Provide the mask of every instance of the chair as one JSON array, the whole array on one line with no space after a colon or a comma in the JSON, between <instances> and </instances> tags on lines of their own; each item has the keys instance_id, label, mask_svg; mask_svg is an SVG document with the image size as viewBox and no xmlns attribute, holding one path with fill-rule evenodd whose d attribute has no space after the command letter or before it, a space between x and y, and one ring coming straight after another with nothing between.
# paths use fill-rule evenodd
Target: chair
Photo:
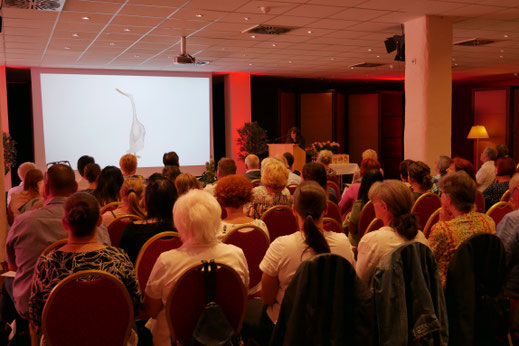
<instances>
[{"instance_id":1,"label":"chair","mask_svg":"<svg viewBox=\"0 0 519 346\"><path fill-rule=\"evenodd\" d=\"M332 218L334 219L341 224L342 224L342 216L339 208L337 204L329 200L327 200L327 210L325 216L326 217Z\"/></svg>"},{"instance_id":2,"label":"chair","mask_svg":"<svg viewBox=\"0 0 519 346\"><path fill-rule=\"evenodd\" d=\"M74 273L63 280L52 290L44 307L42 317L42 332L48 345L59 346L75 345L79 346L96 345L125 345L129 337L134 315L134 308L128 292L119 279L108 273L97 270L88 270Z\"/></svg>"},{"instance_id":3,"label":"chair","mask_svg":"<svg viewBox=\"0 0 519 346\"><path fill-rule=\"evenodd\" d=\"M298 184L292 183L287 185L287 189L288 189L291 195L293 195L298 186Z\"/></svg>"},{"instance_id":4,"label":"chair","mask_svg":"<svg viewBox=\"0 0 519 346\"><path fill-rule=\"evenodd\" d=\"M203 266L200 264L187 269L180 277L167 298L166 307L166 317L172 338L184 345L189 345L193 331L196 325L202 310L207 304L206 299L204 281L204 275L201 269ZM215 302L221 307L225 315L232 326L237 335L241 329L244 316L247 297L247 292L239 275L230 267L222 263L217 262Z\"/></svg>"},{"instance_id":5,"label":"chair","mask_svg":"<svg viewBox=\"0 0 519 346\"><path fill-rule=\"evenodd\" d=\"M339 200L340 200L341 196L340 191L340 189L337 183L333 181L328 180L327 182L327 186L328 188L332 188L334 190L336 199Z\"/></svg>"},{"instance_id":6,"label":"chair","mask_svg":"<svg viewBox=\"0 0 519 346\"><path fill-rule=\"evenodd\" d=\"M136 215L126 214L127 215L122 215L115 218L108 226L108 232L110 237L111 245L117 247L119 243L120 239L125 228L129 223L135 220L141 220L142 218Z\"/></svg>"},{"instance_id":7,"label":"chair","mask_svg":"<svg viewBox=\"0 0 519 346\"><path fill-rule=\"evenodd\" d=\"M118 208L122 203L121 201L116 201L107 204L100 208L100 214L102 215L106 212L114 210Z\"/></svg>"},{"instance_id":8,"label":"chair","mask_svg":"<svg viewBox=\"0 0 519 346\"><path fill-rule=\"evenodd\" d=\"M58 240L51 244L46 248L42 251L42 255L49 253L51 251L64 245L67 244L68 240L68 238L66 238Z\"/></svg>"},{"instance_id":9,"label":"chair","mask_svg":"<svg viewBox=\"0 0 519 346\"><path fill-rule=\"evenodd\" d=\"M342 227L342 226L335 218L325 217L323 220L323 227L325 230L334 232L339 233L343 233L344 235L344 230Z\"/></svg>"},{"instance_id":10,"label":"chair","mask_svg":"<svg viewBox=\"0 0 519 346\"><path fill-rule=\"evenodd\" d=\"M333 182L338 185L338 180L337 176L333 175L327 175L327 181L332 182Z\"/></svg>"},{"instance_id":11,"label":"chair","mask_svg":"<svg viewBox=\"0 0 519 346\"><path fill-rule=\"evenodd\" d=\"M483 195L481 191L477 190L476 193L475 203L476 205L476 211L481 213L485 213L485 200Z\"/></svg>"},{"instance_id":12,"label":"chair","mask_svg":"<svg viewBox=\"0 0 519 346\"><path fill-rule=\"evenodd\" d=\"M504 216L508 213L513 211L514 209L512 204L508 202L504 202L502 201L493 205L486 213L489 216L494 220L496 226L497 226Z\"/></svg>"},{"instance_id":13,"label":"chair","mask_svg":"<svg viewBox=\"0 0 519 346\"><path fill-rule=\"evenodd\" d=\"M507 190L503 195L500 200L501 201L505 202L509 202L510 200L510 190Z\"/></svg>"},{"instance_id":14,"label":"chair","mask_svg":"<svg viewBox=\"0 0 519 346\"><path fill-rule=\"evenodd\" d=\"M256 187L260 186L261 182L261 179L255 179L251 181L251 183L254 189L255 186Z\"/></svg>"},{"instance_id":15,"label":"chair","mask_svg":"<svg viewBox=\"0 0 519 346\"><path fill-rule=\"evenodd\" d=\"M423 232L424 236L428 239L430 235L432 228L439 220L440 216L441 208L438 208L437 210L432 213L427 222L425 228L424 226Z\"/></svg>"},{"instance_id":16,"label":"chair","mask_svg":"<svg viewBox=\"0 0 519 346\"><path fill-rule=\"evenodd\" d=\"M299 230L299 226L296 218L293 214L291 208L287 206L278 205L272 207L265 211L263 215L261 216L261 220L265 222L269 231L270 241L273 242L277 237L291 234Z\"/></svg>"},{"instance_id":17,"label":"chair","mask_svg":"<svg viewBox=\"0 0 519 346\"><path fill-rule=\"evenodd\" d=\"M182 243L177 232L162 232L155 235L146 241L139 252L138 256L135 263L135 268L141 292L145 292L146 285L154 265L157 259L161 253L180 247Z\"/></svg>"},{"instance_id":18,"label":"chair","mask_svg":"<svg viewBox=\"0 0 519 346\"><path fill-rule=\"evenodd\" d=\"M360 214L358 224L358 233L359 241L365 233L369 225L375 217L375 212L374 207L372 201L368 201L363 207Z\"/></svg>"},{"instance_id":19,"label":"chair","mask_svg":"<svg viewBox=\"0 0 519 346\"><path fill-rule=\"evenodd\" d=\"M366 229L365 233L368 233L372 231L375 231L383 227L384 225L382 220L375 217L370 223Z\"/></svg>"},{"instance_id":20,"label":"chair","mask_svg":"<svg viewBox=\"0 0 519 346\"><path fill-rule=\"evenodd\" d=\"M411 213L417 216L420 229L423 230L425 227L427 222L434 211L441 207L441 201L439 197L435 194L431 192L428 192L421 195L415 202L411 210Z\"/></svg>"},{"instance_id":21,"label":"chair","mask_svg":"<svg viewBox=\"0 0 519 346\"><path fill-rule=\"evenodd\" d=\"M261 285L262 271L258 268L269 247L270 241L268 236L265 231L257 226L249 224L244 224L231 229L222 240L223 243L234 245L242 249L248 264L250 280L248 290L250 296L261 290Z\"/></svg>"}]
</instances>

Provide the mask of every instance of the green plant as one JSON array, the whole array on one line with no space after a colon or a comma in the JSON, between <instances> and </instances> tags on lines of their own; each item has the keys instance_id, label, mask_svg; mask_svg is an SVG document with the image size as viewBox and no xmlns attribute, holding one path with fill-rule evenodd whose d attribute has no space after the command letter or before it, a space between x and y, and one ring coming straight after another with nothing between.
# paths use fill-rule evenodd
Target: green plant
<instances>
[{"instance_id":1,"label":"green plant","mask_svg":"<svg viewBox=\"0 0 519 346\"><path fill-rule=\"evenodd\" d=\"M217 179L214 159L211 158L210 161L205 163L206 170L204 171L199 180L201 181L204 187L209 184L210 184L214 183Z\"/></svg>"},{"instance_id":2,"label":"green plant","mask_svg":"<svg viewBox=\"0 0 519 346\"><path fill-rule=\"evenodd\" d=\"M4 168L5 174L9 173L12 167L15 165L16 161L16 157L17 153L16 148L16 141L12 139L12 137L8 134L4 132L3 133L3 138L4 160Z\"/></svg>"},{"instance_id":3,"label":"green plant","mask_svg":"<svg viewBox=\"0 0 519 346\"><path fill-rule=\"evenodd\" d=\"M252 122L248 123L245 123L243 127L237 129L239 137L237 141L240 150L239 157L242 160L244 160L248 154L254 154L258 156L262 156L264 154L268 151L268 142L267 131L260 127L257 122Z\"/></svg>"}]
</instances>

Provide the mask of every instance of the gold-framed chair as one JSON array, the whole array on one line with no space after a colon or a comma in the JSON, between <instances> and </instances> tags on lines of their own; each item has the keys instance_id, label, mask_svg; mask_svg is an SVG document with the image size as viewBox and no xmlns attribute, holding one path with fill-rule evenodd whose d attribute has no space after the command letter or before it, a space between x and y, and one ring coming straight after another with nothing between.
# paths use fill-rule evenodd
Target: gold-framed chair
<instances>
[{"instance_id":1,"label":"gold-framed chair","mask_svg":"<svg viewBox=\"0 0 519 346\"><path fill-rule=\"evenodd\" d=\"M338 223L342 224L342 216L339 208L337 204L330 200L327 200L327 210L325 214L325 217L329 217L335 219Z\"/></svg>"},{"instance_id":2,"label":"gold-framed chair","mask_svg":"<svg viewBox=\"0 0 519 346\"><path fill-rule=\"evenodd\" d=\"M424 236L428 239L430 235L432 228L439 220L441 209L442 208L439 208L433 212L429 218L422 232L423 232Z\"/></svg>"},{"instance_id":3,"label":"gold-framed chair","mask_svg":"<svg viewBox=\"0 0 519 346\"><path fill-rule=\"evenodd\" d=\"M435 194L431 192L428 192L421 195L415 202L411 210L411 213L417 215L419 227L422 231L424 229L430 217L437 209L441 207L441 199Z\"/></svg>"},{"instance_id":4,"label":"gold-framed chair","mask_svg":"<svg viewBox=\"0 0 519 346\"><path fill-rule=\"evenodd\" d=\"M359 241L365 233L372 220L375 219L375 212L373 204L371 200L366 203L365 204L361 210L359 217L358 225L358 229L357 232Z\"/></svg>"},{"instance_id":5,"label":"gold-framed chair","mask_svg":"<svg viewBox=\"0 0 519 346\"><path fill-rule=\"evenodd\" d=\"M110 237L111 245L117 247L125 227L133 221L137 220L141 220L142 218L136 215L129 214L125 214L117 217L107 226L108 232Z\"/></svg>"},{"instance_id":6,"label":"gold-framed chair","mask_svg":"<svg viewBox=\"0 0 519 346\"><path fill-rule=\"evenodd\" d=\"M494 220L496 227L499 223L507 213L512 212L514 209L512 204L508 202L503 202L503 201L495 204L491 207L489 209L485 214L489 216Z\"/></svg>"},{"instance_id":7,"label":"gold-framed chair","mask_svg":"<svg viewBox=\"0 0 519 346\"><path fill-rule=\"evenodd\" d=\"M510 200L510 190L506 190L504 194L502 196L500 200L502 202L509 202Z\"/></svg>"},{"instance_id":8,"label":"gold-framed chair","mask_svg":"<svg viewBox=\"0 0 519 346\"><path fill-rule=\"evenodd\" d=\"M375 231L383 227L384 225L382 220L378 218L375 217L370 223L366 229L365 234L370 232Z\"/></svg>"},{"instance_id":9,"label":"gold-framed chair","mask_svg":"<svg viewBox=\"0 0 519 346\"><path fill-rule=\"evenodd\" d=\"M109 203L100 208L100 214L102 215L106 212L114 210L118 208L122 203L121 201L116 201Z\"/></svg>"},{"instance_id":10,"label":"gold-framed chair","mask_svg":"<svg viewBox=\"0 0 519 346\"><path fill-rule=\"evenodd\" d=\"M344 235L344 230L341 224L334 218L328 217L324 217L323 222L323 227L325 230L334 232L339 233L343 233Z\"/></svg>"},{"instance_id":11,"label":"gold-framed chair","mask_svg":"<svg viewBox=\"0 0 519 346\"><path fill-rule=\"evenodd\" d=\"M51 244L46 248L42 251L42 255L45 254L49 253L49 252L66 244L67 244L68 240L68 238L64 238L56 241Z\"/></svg>"},{"instance_id":12,"label":"gold-framed chair","mask_svg":"<svg viewBox=\"0 0 519 346\"><path fill-rule=\"evenodd\" d=\"M299 230L299 226L296 217L294 216L291 208L287 206L283 205L276 205L266 210L261 217L261 220L265 222L269 231L270 241L273 242L277 237L291 234Z\"/></svg>"},{"instance_id":13,"label":"gold-framed chair","mask_svg":"<svg viewBox=\"0 0 519 346\"><path fill-rule=\"evenodd\" d=\"M286 188L288 189L291 195L293 195L295 191L299 185L295 183L290 183L292 184L288 184Z\"/></svg>"}]
</instances>

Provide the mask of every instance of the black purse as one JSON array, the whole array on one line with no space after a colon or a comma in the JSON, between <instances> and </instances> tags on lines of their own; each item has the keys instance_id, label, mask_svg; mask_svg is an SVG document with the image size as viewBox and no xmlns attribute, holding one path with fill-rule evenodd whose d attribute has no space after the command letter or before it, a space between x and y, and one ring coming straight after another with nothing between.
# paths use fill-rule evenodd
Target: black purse
<instances>
[{"instance_id":1,"label":"black purse","mask_svg":"<svg viewBox=\"0 0 519 346\"><path fill-rule=\"evenodd\" d=\"M213 259L209 261L202 260L203 267L204 281L207 304L202 311L192 335L191 345L221 346L222 345L233 345L233 338L234 330L220 306L215 303L216 285L216 264Z\"/></svg>"}]
</instances>

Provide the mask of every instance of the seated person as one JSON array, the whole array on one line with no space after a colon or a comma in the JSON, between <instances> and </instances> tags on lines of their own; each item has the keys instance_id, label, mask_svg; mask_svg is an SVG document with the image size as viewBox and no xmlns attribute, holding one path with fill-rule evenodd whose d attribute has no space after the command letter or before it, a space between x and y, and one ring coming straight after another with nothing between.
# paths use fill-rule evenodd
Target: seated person
<instances>
[{"instance_id":1,"label":"seated person","mask_svg":"<svg viewBox=\"0 0 519 346\"><path fill-rule=\"evenodd\" d=\"M447 171L449 173L461 171L465 171L474 181L476 180L475 175L475 171L473 166L471 162L465 159L456 157L451 160L451 161L450 165Z\"/></svg>"},{"instance_id":2,"label":"seated person","mask_svg":"<svg viewBox=\"0 0 519 346\"><path fill-rule=\"evenodd\" d=\"M442 208L440 214L440 221L433 226L431 232L429 239L431 249L437 261L441 279L445 288L447 270L449 262L456 250L462 242L471 236L478 233L495 233L495 223L489 216L474 211L474 206L476 194L476 182L465 172L461 171L448 174L440 180L439 184L441 192L441 200Z\"/></svg>"},{"instance_id":3,"label":"seated person","mask_svg":"<svg viewBox=\"0 0 519 346\"><path fill-rule=\"evenodd\" d=\"M144 301L145 312L152 318L148 324L153 336L153 345L158 346L171 346L170 335L165 314L165 306L168 296L182 274L193 265L200 264L201 260L213 259L225 263L234 269L242 280L245 287L249 285L249 273L246 260L242 250L235 246L219 242L216 237L220 226L221 209L215 198L209 193L194 189L180 197L175 204L173 211L174 222L179 232L183 245L179 248L162 253L158 258L153 268L147 283Z\"/></svg>"},{"instance_id":4,"label":"seated person","mask_svg":"<svg viewBox=\"0 0 519 346\"><path fill-rule=\"evenodd\" d=\"M207 184L204 188L204 190L214 195L214 190L218 182L218 180L226 176L236 174L237 169L235 161L233 159L224 157L219 160L217 167L217 174L216 172L217 181L211 184Z\"/></svg>"},{"instance_id":5,"label":"seated person","mask_svg":"<svg viewBox=\"0 0 519 346\"><path fill-rule=\"evenodd\" d=\"M215 189L215 196L219 203L226 211L226 218L222 220L221 226L218 234L218 238L223 238L228 232L230 230L238 226L249 224L259 227L268 235L267 225L261 220L248 217L244 212L244 206L252 200L252 185L247 177L236 175L231 175L221 179Z\"/></svg>"},{"instance_id":6,"label":"seated person","mask_svg":"<svg viewBox=\"0 0 519 346\"><path fill-rule=\"evenodd\" d=\"M316 181L325 191L327 195L327 198L337 204L337 200L335 190L330 187L328 187L327 182L328 182L327 178L326 171L323 165L315 162L311 162L303 165L303 171L302 175L304 181Z\"/></svg>"},{"instance_id":7,"label":"seated person","mask_svg":"<svg viewBox=\"0 0 519 346\"><path fill-rule=\"evenodd\" d=\"M245 159L246 172L245 172L244 176L248 178L248 179L252 181L253 180L261 179L260 164L260 162L259 157L253 154L249 154Z\"/></svg>"},{"instance_id":8,"label":"seated person","mask_svg":"<svg viewBox=\"0 0 519 346\"><path fill-rule=\"evenodd\" d=\"M358 199L358 194L363 176L367 171L375 169L382 172L380 168L380 163L377 161L369 158L365 159L361 162L358 182L351 184L348 188L344 190L340 201L338 205L340 209L342 215L344 219L349 212L351 211L353 203Z\"/></svg>"},{"instance_id":9,"label":"seated person","mask_svg":"<svg viewBox=\"0 0 519 346\"><path fill-rule=\"evenodd\" d=\"M178 196L180 196L188 192L189 190L194 189L201 189L201 187L200 183L196 177L189 173L182 173L176 177L175 182L176 183L174 183L177 190Z\"/></svg>"},{"instance_id":10,"label":"seated person","mask_svg":"<svg viewBox=\"0 0 519 346\"><path fill-rule=\"evenodd\" d=\"M78 159L77 164L77 170L81 177L79 181L78 182L78 191L84 190L88 188L89 184L88 180L85 176L85 169L88 164L95 164L95 160L92 156L84 155Z\"/></svg>"},{"instance_id":11,"label":"seated person","mask_svg":"<svg viewBox=\"0 0 519 346\"><path fill-rule=\"evenodd\" d=\"M20 180L20 184L9 189L7 195L7 205L11 204L10 203L12 194L16 192L21 192L25 189L23 188L25 176L28 171L32 169L36 169L37 168L35 164L31 162L23 162L18 168L17 173Z\"/></svg>"},{"instance_id":12,"label":"seated person","mask_svg":"<svg viewBox=\"0 0 519 346\"><path fill-rule=\"evenodd\" d=\"M337 177L337 172L328 166L332 163L333 154L331 151L327 150L321 150L318 155L317 161L323 165L325 167L326 171L328 177Z\"/></svg>"},{"instance_id":13,"label":"seated person","mask_svg":"<svg viewBox=\"0 0 519 346\"><path fill-rule=\"evenodd\" d=\"M99 205L102 207L110 203L120 201L120 190L124 181L124 179L120 169L114 166L107 166L102 169L100 174L98 180L97 186L93 193L94 197L98 200Z\"/></svg>"},{"instance_id":14,"label":"seated person","mask_svg":"<svg viewBox=\"0 0 519 346\"><path fill-rule=\"evenodd\" d=\"M447 174L447 171L450 165L451 159L450 157L441 155L443 156L440 156L436 163L435 167L436 175L432 177L433 186L432 191L433 192L437 194L439 192L439 188L438 184L440 179Z\"/></svg>"},{"instance_id":15,"label":"seated person","mask_svg":"<svg viewBox=\"0 0 519 346\"><path fill-rule=\"evenodd\" d=\"M509 183L512 177L516 170L516 166L514 160L509 157L501 158L496 161L496 182L492 184L486 189L482 192L485 199L485 209L487 210L495 204L499 202L504 193L509 189Z\"/></svg>"},{"instance_id":16,"label":"seated person","mask_svg":"<svg viewBox=\"0 0 519 346\"><path fill-rule=\"evenodd\" d=\"M141 179L135 178L126 178L124 181L120 191L121 203L116 209L107 211L102 215L103 223L107 226L117 217L130 214L145 218L146 213L142 210L141 203L143 196L145 187Z\"/></svg>"},{"instance_id":17,"label":"seated person","mask_svg":"<svg viewBox=\"0 0 519 346\"><path fill-rule=\"evenodd\" d=\"M23 187L23 191L12 193L11 201L8 206L8 221L11 226L15 218L25 210L30 210L34 204L41 200L43 196L43 174L41 170L37 169L31 169L26 173Z\"/></svg>"},{"instance_id":18,"label":"seated person","mask_svg":"<svg viewBox=\"0 0 519 346\"><path fill-rule=\"evenodd\" d=\"M378 162L378 155L376 151L372 149L367 149L362 152L361 158L361 162L367 159L371 159ZM360 168L355 171L353 175L352 184L356 183L360 183L361 176L360 175ZM384 175L384 171L380 168L382 174Z\"/></svg>"},{"instance_id":19,"label":"seated person","mask_svg":"<svg viewBox=\"0 0 519 346\"><path fill-rule=\"evenodd\" d=\"M94 163L89 163L91 164L86 165L84 169L84 178L88 183L87 187L84 189L77 192L85 192L93 194L93 193L97 187L97 183L101 170L99 165Z\"/></svg>"},{"instance_id":20,"label":"seated person","mask_svg":"<svg viewBox=\"0 0 519 346\"><path fill-rule=\"evenodd\" d=\"M294 170L293 166L295 159L291 152L286 152L283 154L287 161L289 168L289 170L293 173L298 176L301 176L301 172ZM290 185L290 182L289 183Z\"/></svg>"},{"instance_id":21,"label":"seated person","mask_svg":"<svg viewBox=\"0 0 519 346\"><path fill-rule=\"evenodd\" d=\"M146 241L153 236L159 233L167 231L174 231L172 216L171 211L177 199L176 187L167 179L163 177L150 180L146 188L145 195L145 202L146 216L144 220L140 220L134 221L126 226L121 236L119 247L125 250L129 256L130 260L135 264L139 252Z\"/></svg>"},{"instance_id":22,"label":"seated person","mask_svg":"<svg viewBox=\"0 0 519 346\"><path fill-rule=\"evenodd\" d=\"M136 178L143 179L143 177L139 175L136 175L137 165L137 158L135 155L131 154L126 154L121 157L119 162L120 168L124 178L132 177Z\"/></svg>"},{"instance_id":23,"label":"seated person","mask_svg":"<svg viewBox=\"0 0 519 346\"><path fill-rule=\"evenodd\" d=\"M163 156L163 163L165 167L170 166L175 166L179 167L179 158L177 153L173 151L166 153Z\"/></svg>"},{"instance_id":24,"label":"seated person","mask_svg":"<svg viewBox=\"0 0 519 346\"><path fill-rule=\"evenodd\" d=\"M162 175L168 179L173 183L175 183L176 178L181 174L181 172L178 166L168 165L169 166L165 166L162 171Z\"/></svg>"},{"instance_id":25,"label":"seated person","mask_svg":"<svg viewBox=\"0 0 519 346\"><path fill-rule=\"evenodd\" d=\"M302 178L291 171L290 166L287 159L284 154L278 154L274 156L274 158L282 162L286 167L288 171L288 176L287 185L290 184L299 184L302 182Z\"/></svg>"},{"instance_id":26,"label":"seated person","mask_svg":"<svg viewBox=\"0 0 519 346\"><path fill-rule=\"evenodd\" d=\"M409 165L408 170L408 181L411 186L415 202L423 193L430 192L433 185L432 180L430 173L430 169L428 165L421 161L415 161Z\"/></svg>"},{"instance_id":27,"label":"seated person","mask_svg":"<svg viewBox=\"0 0 519 346\"><path fill-rule=\"evenodd\" d=\"M290 206L292 203L292 196L283 192L285 191L288 179L288 171L282 162L273 158L266 158L262 164L262 174L261 181L263 186L259 186L253 189L253 197L247 211L247 216L258 220L270 207L277 205L283 205Z\"/></svg>"},{"instance_id":28,"label":"seated person","mask_svg":"<svg viewBox=\"0 0 519 346\"><path fill-rule=\"evenodd\" d=\"M407 242L416 241L429 245L427 240L424 235L418 228L418 224L415 215L410 213L414 201L411 190L402 182L398 180L387 180L373 184L369 191L369 198L372 200L376 217L382 220L384 226L378 230L365 234L360 240L358 247L357 265L356 270L360 279L370 286L377 266L381 263L384 257L399 246Z\"/></svg>"},{"instance_id":29,"label":"seated person","mask_svg":"<svg viewBox=\"0 0 519 346\"><path fill-rule=\"evenodd\" d=\"M495 161L497 157L497 151L494 147L487 146L480 155L480 159L483 163L480 169L477 171L476 175L477 189L482 192L489 186L494 182L495 176Z\"/></svg>"},{"instance_id":30,"label":"seated person","mask_svg":"<svg viewBox=\"0 0 519 346\"><path fill-rule=\"evenodd\" d=\"M104 245L97 240L96 227L102 223L97 202L93 196L87 193L79 192L69 197L66 202L63 220L63 225L68 233L68 243L61 247L41 256L37 262L32 283L29 305L30 319L35 326L40 326L44 306L53 288L62 280L74 273L85 270L102 270L119 278L127 289L133 302L136 313L141 302L141 297L134 268L125 252L118 248Z\"/></svg>"},{"instance_id":31,"label":"seated person","mask_svg":"<svg viewBox=\"0 0 519 346\"><path fill-rule=\"evenodd\" d=\"M415 161L407 159L402 161L401 161L399 165L400 178L409 188L410 186L408 179L408 166Z\"/></svg>"}]
</instances>

